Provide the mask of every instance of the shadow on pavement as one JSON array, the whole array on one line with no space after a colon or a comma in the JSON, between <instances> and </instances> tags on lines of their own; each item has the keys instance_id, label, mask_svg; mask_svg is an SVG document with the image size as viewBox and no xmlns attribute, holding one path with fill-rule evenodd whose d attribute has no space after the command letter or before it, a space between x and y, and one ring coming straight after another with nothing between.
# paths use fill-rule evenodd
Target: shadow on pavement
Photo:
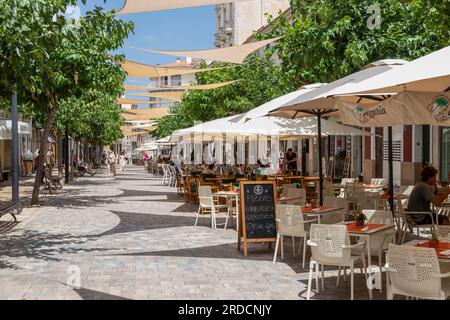
<instances>
[{"instance_id":1,"label":"shadow on pavement","mask_svg":"<svg viewBox=\"0 0 450 320\"><path fill-rule=\"evenodd\" d=\"M127 298L126 298L109 294L103 292L82 288L78 289L74 288L73 290L84 300L132 300Z\"/></svg>"}]
</instances>

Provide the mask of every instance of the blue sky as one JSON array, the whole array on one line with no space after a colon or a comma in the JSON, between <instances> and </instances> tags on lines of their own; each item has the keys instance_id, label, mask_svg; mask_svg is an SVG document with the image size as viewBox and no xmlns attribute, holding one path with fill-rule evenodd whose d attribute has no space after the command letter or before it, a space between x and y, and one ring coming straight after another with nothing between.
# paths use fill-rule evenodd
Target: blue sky
<instances>
[{"instance_id":1,"label":"blue sky","mask_svg":"<svg viewBox=\"0 0 450 320\"><path fill-rule=\"evenodd\" d=\"M157 12L148 12L123 15L119 15L118 18L135 23L135 30L126 41L121 53L124 53L127 59L138 62L155 65L160 64L162 65L172 63L176 61L176 57L148 53L126 48L126 46L133 46L148 49L187 50L194 50L212 48L214 47L215 19L215 10L214 6L187 8ZM83 14L97 5L108 10L114 9L118 10L123 7L124 0L107 0L106 4L101 0L88 0L85 6L79 3L82 13ZM130 84L147 84L149 80L133 78L126 82Z\"/></svg>"}]
</instances>

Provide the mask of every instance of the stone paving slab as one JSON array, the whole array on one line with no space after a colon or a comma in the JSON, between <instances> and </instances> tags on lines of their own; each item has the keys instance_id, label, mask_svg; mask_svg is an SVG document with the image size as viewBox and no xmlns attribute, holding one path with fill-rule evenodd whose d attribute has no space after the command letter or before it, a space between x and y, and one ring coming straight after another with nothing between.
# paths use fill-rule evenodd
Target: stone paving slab
<instances>
[{"instance_id":1,"label":"stone paving slab","mask_svg":"<svg viewBox=\"0 0 450 320\"><path fill-rule=\"evenodd\" d=\"M301 257L292 257L292 241L285 241L286 260L272 264L273 251L269 251L267 246L257 245L250 247L248 258L236 250L236 230L210 229L210 218L204 217L200 218L198 227L194 227L196 206L184 203L177 195L175 189L161 185L161 179L144 172L143 167L132 167L115 178L100 171L95 177L84 177L66 187L62 193L43 197L44 206L37 208L26 208L19 217L21 222L11 230L0 235L0 299L232 299L305 299L308 271L302 268ZM313 299L348 299L350 295L349 282L342 282L339 288L335 287L337 271L330 267L325 274L326 291L314 294ZM364 279L358 268L355 277L355 299L369 299ZM374 299L384 299L386 294L374 291ZM73 281L78 273L80 282ZM217 223L225 221L219 218Z\"/></svg>"}]
</instances>

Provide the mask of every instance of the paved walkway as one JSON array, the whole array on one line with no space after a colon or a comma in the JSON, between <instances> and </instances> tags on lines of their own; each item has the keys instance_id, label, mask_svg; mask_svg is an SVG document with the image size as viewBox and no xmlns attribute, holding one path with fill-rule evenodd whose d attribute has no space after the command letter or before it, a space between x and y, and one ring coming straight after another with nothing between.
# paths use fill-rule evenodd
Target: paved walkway
<instances>
[{"instance_id":1,"label":"paved walkway","mask_svg":"<svg viewBox=\"0 0 450 320\"><path fill-rule=\"evenodd\" d=\"M180 200L175 189L160 185L162 180L144 172L143 167L133 167L114 178L101 173L93 177L84 177L66 187L62 194L45 196L43 200L45 206L38 208L26 208L19 217L21 222L13 228L0 234L0 299L302 299L306 296L307 270L302 269L299 257L293 257L289 241L285 241L287 259L272 265L272 253L264 245L255 245L250 248L248 258L236 250L236 230L212 230L209 226L210 218L201 218L198 227L194 227L194 215L195 207ZM350 295L350 282L341 282L339 289L335 287L336 271L326 271L326 291L315 295L314 299L348 299ZM357 273L356 279L355 299L367 299L368 295L363 276ZM385 295L375 291L374 298L383 299ZM9 217L3 217L0 222L5 224Z\"/></svg>"}]
</instances>

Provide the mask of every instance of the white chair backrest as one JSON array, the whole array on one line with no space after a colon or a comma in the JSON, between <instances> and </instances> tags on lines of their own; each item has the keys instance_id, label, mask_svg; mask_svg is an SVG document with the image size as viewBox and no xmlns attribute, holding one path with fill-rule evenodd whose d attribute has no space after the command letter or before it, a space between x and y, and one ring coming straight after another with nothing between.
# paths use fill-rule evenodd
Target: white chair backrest
<instances>
[{"instance_id":1,"label":"white chair backrest","mask_svg":"<svg viewBox=\"0 0 450 320\"><path fill-rule=\"evenodd\" d=\"M382 186L387 184L387 183L386 179L382 178L373 178L372 177L370 185L371 184L375 185L379 186L378 185Z\"/></svg>"},{"instance_id":2,"label":"white chair backrest","mask_svg":"<svg viewBox=\"0 0 450 320\"><path fill-rule=\"evenodd\" d=\"M350 239L346 225L336 225L312 224L310 232L310 240L316 245L311 247L312 255L312 260L323 262L325 265L328 260L332 265L332 263L349 261L351 256L351 250L343 248L346 245L350 245Z\"/></svg>"},{"instance_id":3,"label":"white chair backrest","mask_svg":"<svg viewBox=\"0 0 450 320\"><path fill-rule=\"evenodd\" d=\"M389 268L395 271L389 273L391 281L394 288L394 293L399 291L405 295L428 298L438 298L442 297L441 286L441 279L431 275L436 274L440 274L440 268L438 259L434 248L425 248L412 246L389 244L389 248L387 256L387 261Z\"/></svg>"},{"instance_id":4,"label":"white chair backrest","mask_svg":"<svg viewBox=\"0 0 450 320\"><path fill-rule=\"evenodd\" d=\"M199 202L200 206L205 207L209 207L213 206L213 204L212 191L210 186L199 186L198 189Z\"/></svg>"},{"instance_id":5,"label":"white chair backrest","mask_svg":"<svg viewBox=\"0 0 450 320\"><path fill-rule=\"evenodd\" d=\"M298 205L304 205L306 201L306 191L303 189L293 188L289 188L287 192L287 197L290 198L299 198L297 199L287 201L286 200L287 204L293 205L297 204Z\"/></svg>"},{"instance_id":6,"label":"white chair backrest","mask_svg":"<svg viewBox=\"0 0 450 320\"><path fill-rule=\"evenodd\" d=\"M351 184L355 183L355 178L342 178L341 183L341 185L345 185L344 186L349 183L353 183Z\"/></svg>"},{"instance_id":7,"label":"white chair backrest","mask_svg":"<svg viewBox=\"0 0 450 320\"><path fill-rule=\"evenodd\" d=\"M342 198L346 197L346 187L348 187L355 184L355 179L353 178L343 178L341 181L341 185L345 187L340 189L340 193L338 197Z\"/></svg>"},{"instance_id":8,"label":"white chair backrest","mask_svg":"<svg viewBox=\"0 0 450 320\"><path fill-rule=\"evenodd\" d=\"M332 207L337 208L343 208L341 209L328 214L325 214L322 218L321 223L324 224L330 224L339 223L346 220L347 215L349 211L349 204L347 199L343 198L339 198L332 196L324 196L324 203L323 201L324 206Z\"/></svg>"},{"instance_id":9,"label":"white chair backrest","mask_svg":"<svg viewBox=\"0 0 450 320\"><path fill-rule=\"evenodd\" d=\"M295 184L286 184L282 185L282 196L287 196L288 192L288 190L293 189L297 189L297 185Z\"/></svg>"},{"instance_id":10,"label":"white chair backrest","mask_svg":"<svg viewBox=\"0 0 450 320\"><path fill-rule=\"evenodd\" d=\"M380 224L393 225L394 223L394 219L391 212L386 210L381 210L363 209L362 211L367 217L367 223Z\"/></svg>"},{"instance_id":11,"label":"white chair backrest","mask_svg":"<svg viewBox=\"0 0 450 320\"><path fill-rule=\"evenodd\" d=\"M276 213L277 220L278 226L278 233L285 235L292 236L304 236L305 234L304 222L303 215L299 206L291 205L284 205L282 204L277 206Z\"/></svg>"},{"instance_id":12,"label":"white chair backrest","mask_svg":"<svg viewBox=\"0 0 450 320\"><path fill-rule=\"evenodd\" d=\"M437 225L436 228L436 235L439 241L446 242L450 242L450 226L446 225Z\"/></svg>"}]
</instances>

